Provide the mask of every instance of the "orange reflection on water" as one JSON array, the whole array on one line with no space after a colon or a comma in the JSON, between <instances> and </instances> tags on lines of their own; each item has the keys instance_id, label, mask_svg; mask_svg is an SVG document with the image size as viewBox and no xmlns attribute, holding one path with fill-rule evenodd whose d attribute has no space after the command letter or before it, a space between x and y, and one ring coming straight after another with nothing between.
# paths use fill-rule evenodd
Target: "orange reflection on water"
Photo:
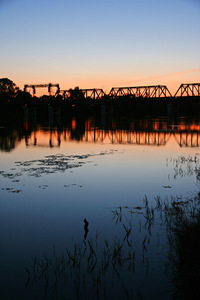
<instances>
[{"instance_id":1,"label":"orange reflection on water","mask_svg":"<svg viewBox=\"0 0 200 300\"><path fill-rule=\"evenodd\" d=\"M194 120L179 119L178 121L168 122L166 118L150 119L124 119L120 120L116 119L109 119L105 123L100 120L97 122L92 118L83 120L74 118L66 125L64 125L60 122L58 127L43 127L39 125L31 131L28 123L24 123L24 133L22 129L18 130L12 128L7 131L3 130L0 139L0 151L11 151L19 144L24 136L25 146L52 147L59 147L63 143L78 143L76 142L85 143L85 148L87 143L120 144L147 145L162 146L167 145L171 148L178 144L181 147L200 147L200 126L198 119Z\"/></svg>"},{"instance_id":2,"label":"orange reflection on water","mask_svg":"<svg viewBox=\"0 0 200 300\"><path fill-rule=\"evenodd\" d=\"M183 130L192 131L199 131L200 133L200 125L194 124L187 125L183 124L182 123L179 127L180 131L185 131Z\"/></svg>"},{"instance_id":3,"label":"orange reflection on water","mask_svg":"<svg viewBox=\"0 0 200 300\"><path fill-rule=\"evenodd\" d=\"M47 130L38 129L38 130L31 133L31 135L25 138L26 144L26 146L30 146L49 147L59 147L61 142L61 140L66 140L65 132L60 133L59 131L55 130Z\"/></svg>"},{"instance_id":4,"label":"orange reflection on water","mask_svg":"<svg viewBox=\"0 0 200 300\"><path fill-rule=\"evenodd\" d=\"M74 117L72 120L72 130L75 130L76 128L76 119Z\"/></svg>"},{"instance_id":5,"label":"orange reflection on water","mask_svg":"<svg viewBox=\"0 0 200 300\"><path fill-rule=\"evenodd\" d=\"M59 131L55 129L44 131L41 129L32 133L29 137L26 137L26 145L28 146L55 147L59 147L62 142L79 141L77 142L93 143L116 144L122 144L145 145L163 146L167 144L171 137L174 136L175 140L179 145L181 147L200 147L200 125L187 125L181 124L180 126L174 125L168 127L166 122L155 122L149 127L143 122L143 130L135 129L116 129L116 123L112 123L114 128L110 129L105 129L95 128L94 124L92 120L85 122L85 128L83 128L79 131L76 126L76 120L72 119L71 128L64 129ZM133 122L130 127L134 127Z\"/></svg>"}]
</instances>

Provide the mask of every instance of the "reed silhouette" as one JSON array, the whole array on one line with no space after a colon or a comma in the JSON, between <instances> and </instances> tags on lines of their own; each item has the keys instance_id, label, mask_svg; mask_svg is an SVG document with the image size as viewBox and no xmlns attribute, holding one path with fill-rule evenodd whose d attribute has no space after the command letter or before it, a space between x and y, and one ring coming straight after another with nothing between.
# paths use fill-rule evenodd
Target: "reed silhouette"
<instances>
[{"instance_id":1,"label":"reed silhouette","mask_svg":"<svg viewBox=\"0 0 200 300\"><path fill-rule=\"evenodd\" d=\"M143 268L147 276L152 267L151 254L153 248L158 253L159 244L161 247L160 251L163 252L163 233L165 232L169 245L166 244L167 251L169 251L168 258L163 260L162 272L168 276L174 277L174 289L170 292L172 297L169 299L175 299L186 300L191 294L191 299L198 299L195 293L199 291L198 279L199 273L198 263L199 261L199 242L198 240L200 223L199 218L200 195L198 195L190 199L180 200L177 196L162 200L160 196L156 197L154 205L150 205L150 201L145 195L142 206L130 207L126 206L117 208L111 211L114 217L113 222L119 215L126 223L118 222L117 224L125 233L124 237L116 236L110 239L99 239L99 234L96 234L96 239L88 239L84 238L81 243L74 243L71 248L59 254L54 247L53 256L44 255L41 257L37 257L32 258L32 267L24 267L27 274L27 285L34 284L44 283L45 292L53 295L60 295L62 286L69 299L109 299L110 295L108 289L109 284L112 282L112 290L115 295L115 299L146 299L144 291L139 289L135 290L133 282L129 285L128 277L137 276L137 267ZM130 221L134 215L138 220L140 239L139 245L135 243L134 234L135 227ZM156 234L152 232L155 225L161 227L161 233L157 232L157 244L156 241ZM86 234L88 231L89 222L84 218L84 228ZM129 213L130 219L127 217ZM140 246L141 251L138 250Z\"/></svg>"},{"instance_id":2,"label":"reed silhouette","mask_svg":"<svg viewBox=\"0 0 200 300\"><path fill-rule=\"evenodd\" d=\"M89 231L88 227L89 223L84 217L84 228L85 234L84 235L84 239L86 239Z\"/></svg>"}]
</instances>

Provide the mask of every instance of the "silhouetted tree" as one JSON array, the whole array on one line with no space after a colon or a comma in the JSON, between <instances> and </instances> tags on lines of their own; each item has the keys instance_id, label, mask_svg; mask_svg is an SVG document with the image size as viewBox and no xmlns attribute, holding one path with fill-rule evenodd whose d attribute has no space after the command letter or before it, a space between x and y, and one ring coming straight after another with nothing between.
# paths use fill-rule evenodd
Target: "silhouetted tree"
<instances>
[{"instance_id":1,"label":"silhouetted tree","mask_svg":"<svg viewBox=\"0 0 200 300\"><path fill-rule=\"evenodd\" d=\"M84 99L84 95L81 89L78 88L80 87L76 87L73 89L69 89L70 97L71 100L82 100Z\"/></svg>"},{"instance_id":2,"label":"silhouetted tree","mask_svg":"<svg viewBox=\"0 0 200 300\"><path fill-rule=\"evenodd\" d=\"M16 94L19 89L13 81L12 81L7 78L1 78L0 81L0 94L5 94L3 93L9 94L11 95Z\"/></svg>"},{"instance_id":3,"label":"silhouetted tree","mask_svg":"<svg viewBox=\"0 0 200 300\"><path fill-rule=\"evenodd\" d=\"M43 102L48 102L52 101L53 97L54 96L45 95L43 95L39 97L39 100Z\"/></svg>"},{"instance_id":4,"label":"silhouetted tree","mask_svg":"<svg viewBox=\"0 0 200 300\"><path fill-rule=\"evenodd\" d=\"M30 103L30 102L32 99L32 97L30 93L24 91L18 90L16 96L15 100L17 104L26 104Z\"/></svg>"},{"instance_id":5,"label":"silhouetted tree","mask_svg":"<svg viewBox=\"0 0 200 300\"><path fill-rule=\"evenodd\" d=\"M0 96L1 102L3 101L7 101L15 97L19 89L14 82L7 78L1 78L0 81Z\"/></svg>"}]
</instances>

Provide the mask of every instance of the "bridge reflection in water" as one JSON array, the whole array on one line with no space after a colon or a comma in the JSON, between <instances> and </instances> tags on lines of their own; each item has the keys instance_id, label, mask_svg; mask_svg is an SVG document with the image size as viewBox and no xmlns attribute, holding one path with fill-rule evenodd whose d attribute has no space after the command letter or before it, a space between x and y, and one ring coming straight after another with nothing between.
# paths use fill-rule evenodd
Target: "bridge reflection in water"
<instances>
[{"instance_id":1,"label":"bridge reflection in water","mask_svg":"<svg viewBox=\"0 0 200 300\"><path fill-rule=\"evenodd\" d=\"M171 128L161 129L142 130L128 129L103 129L95 127L89 126L88 122L85 123L85 128L80 132L76 128L76 123L73 119L71 128L66 128L61 130L53 129L44 132L41 130L35 131L25 138L26 146L54 147L60 147L62 142L67 142L74 141L92 143L119 144L147 145L150 146L165 146L172 137L173 136L180 147L200 147L200 125L194 125L186 126L182 125L178 126L171 126Z\"/></svg>"}]
</instances>

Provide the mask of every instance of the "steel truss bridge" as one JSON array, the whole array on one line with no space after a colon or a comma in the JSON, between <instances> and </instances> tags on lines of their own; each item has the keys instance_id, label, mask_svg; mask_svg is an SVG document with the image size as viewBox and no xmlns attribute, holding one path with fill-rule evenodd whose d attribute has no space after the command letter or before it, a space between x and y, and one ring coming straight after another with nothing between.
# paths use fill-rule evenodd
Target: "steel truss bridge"
<instances>
[{"instance_id":1,"label":"steel truss bridge","mask_svg":"<svg viewBox=\"0 0 200 300\"><path fill-rule=\"evenodd\" d=\"M110 97L115 99L116 98L126 96L128 96L132 98L153 98L168 97L172 97L171 93L170 92L166 86L161 85L157 85L155 86L146 86L126 87L113 87L110 92L109 95Z\"/></svg>"},{"instance_id":2,"label":"steel truss bridge","mask_svg":"<svg viewBox=\"0 0 200 300\"><path fill-rule=\"evenodd\" d=\"M84 133L81 137L79 141L84 142L90 143L121 144L125 144L153 146L162 146L166 145L170 138L173 136L180 147L200 147L200 131L196 130L186 131L188 130L156 130L148 131L124 130L120 129L112 130L106 130L98 129L92 128L94 129L86 129ZM51 132L49 136L43 137L41 143L37 138L37 132L26 138L26 146L54 147L59 147L62 142L69 142L75 139L72 134L73 130L67 129L62 132ZM43 140L46 139L46 142Z\"/></svg>"},{"instance_id":3,"label":"steel truss bridge","mask_svg":"<svg viewBox=\"0 0 200 300\"><path fill-rule=\"evenodd\" d=\"M107 95L102 89L95 88L91 89L79 89L79 92L82 93L85 99L90 98L95 100L98 99L102 99L108 97L111 99L117 99L125 97L133 98L146 99L169 98L176 97L174 98L185 97L200 97L200 83L191 83L187 84L181 84L174 96L171 93L168 88L164 85L141 86L125 87L113 87ZM32 89L33 95L37 94L36 93L36 88L42 88L47 87L48 89L49 95L52 95L52 88L55 87L57 88L55 95L61 95L63 100L70 98L71 89L67 90L60 90L59 84L54 84L48 83L50 84L44 84L24 85L24 91L28 91L28 89Z\"/></svg>"},{"instance_id":4,"label":"steel truss bridge","mask_svg":"<svg viewBox=\"0 0 200 300\"><path fill-rule=\"evenodd\" d=\"M106 95L102 89L98 89L94 88L95 89L79 89L79 93L80 92L83 94L84 98L99 99L100 99L106 96ZM60 93L62 96L64 100L70 98L70 90L61 90Z\"/></svg>"}]
</instances>

